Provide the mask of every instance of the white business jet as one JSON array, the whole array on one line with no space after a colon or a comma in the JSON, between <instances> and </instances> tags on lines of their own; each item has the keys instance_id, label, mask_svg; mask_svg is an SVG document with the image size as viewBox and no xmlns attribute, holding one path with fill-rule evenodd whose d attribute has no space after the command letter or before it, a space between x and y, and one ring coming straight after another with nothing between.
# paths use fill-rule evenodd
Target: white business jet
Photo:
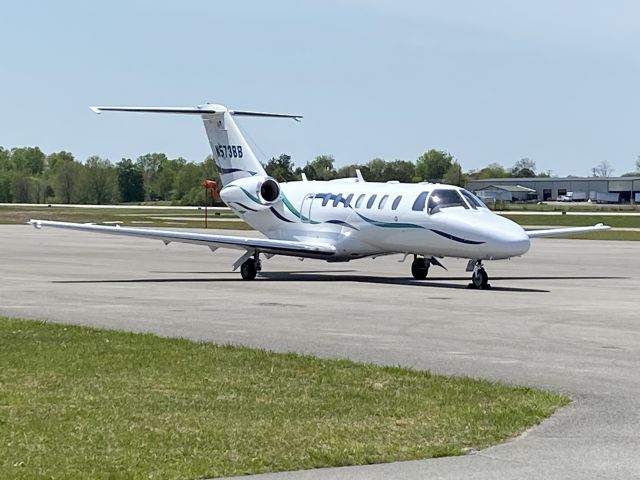
<instances>
[{"instance_id":1,"label":"white business jet","mask_svg":"<svg viewBox=\"0 0 640 480\"><path fill-rule=\"evenodd\" d=\"M165 243L178 242L206 245L213 251L219 248L233 248L244 252L233 265L234 270L239 268L243 279L251 281L262 268L261 255L268 259L276 255L318 259L330 262L345 262L356 259L393 254L412 255L411 273L415 279L426 279L430 266L443 266L437 258L452 257L468 259L467 271L471 273L472 285L478 288L488 288L488 277L482 261L504 259L523 255L529 250L531 238L606 230L610 227L599 224L594 226L526 231L517 224L492 212L474 195L465 189L450 185L426 183L411 184L366 182L358 171L357 178L347 178L328 181L298 181L281 184L266 173L239 129L234 118L243 116L288 118L299 121L302 116L234 110L221 105L207 104L193 108L131 107L92 107L93 112L116 111L195 115L202 117L222 184L220 197L239 217L268 238L255 238L151 229L131 228L39 220L30 221L36 228L47 227L156 239Z\"/></svg>"}]
</instances>

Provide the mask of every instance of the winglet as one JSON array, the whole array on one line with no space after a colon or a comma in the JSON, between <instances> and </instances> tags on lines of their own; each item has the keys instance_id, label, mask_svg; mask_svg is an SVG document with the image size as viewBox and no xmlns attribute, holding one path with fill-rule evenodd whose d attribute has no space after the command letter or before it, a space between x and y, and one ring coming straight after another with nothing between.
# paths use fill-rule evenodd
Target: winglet
<instances>
[{"instance_id":1,"label":"winglet","mask_svg":"<svg viewBox=\"0 0 640 480\"><path fill-rule=\"evenodd\" d=\"M102 111L99 107L93 106L88 107L95 113L97 114L101 114L102 112Z\"/></svg>"}]
</instances>

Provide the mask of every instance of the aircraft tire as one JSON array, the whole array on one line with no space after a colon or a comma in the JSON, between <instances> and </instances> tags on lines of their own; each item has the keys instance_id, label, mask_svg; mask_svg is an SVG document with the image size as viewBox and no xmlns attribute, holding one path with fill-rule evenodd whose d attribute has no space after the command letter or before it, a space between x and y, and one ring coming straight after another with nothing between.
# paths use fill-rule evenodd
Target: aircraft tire
<instances>
[{"instance_id":1,"label":"aircraft tire","mask_svg":"<svg viewBox=\"0 0 640 480\"><path fill-rule=\"evenodd\" d=\"M485 268L479 268L472 274L472 282L474 287L480 289L484 289L488 288L488 275L484 269Z\"/></svg>"},{"instance_id":2,"label":"aircraft tire","mask_svg":"<svg viewBox=\"0 0 640 480\"><path fill-rule=\"evenodd\" d=\"M429 269L429 265L425 258L417 258L413 260L411 267L411 271L413 278L419 280L423 280L427 278L428 273Z\"/></svg>"},{"instance_id":3,"label":"aircraft tire","mask_svg":"<svg viewBox=\"0 0 640 480\"><path fill-rule=\"evenodd\" d=\"M241 275L243 280L254 280L257 274L257 270L255 260L251 258L247 260L242 264L240 269Z\"/></svg>"}]
</instances>

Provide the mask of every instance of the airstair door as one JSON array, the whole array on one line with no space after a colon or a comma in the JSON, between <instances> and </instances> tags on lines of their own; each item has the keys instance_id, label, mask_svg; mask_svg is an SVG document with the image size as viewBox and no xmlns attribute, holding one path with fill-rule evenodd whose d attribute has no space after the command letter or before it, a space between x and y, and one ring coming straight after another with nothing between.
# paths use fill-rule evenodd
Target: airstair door
<instances>
[{"instance_id":1,"label":"airstair door","mask_svg":"<svg viewBox=\"0 0 640 480\"><path fill-rule=\"evenodd\" d=\"M311 213L313 202L315 195L313 194L307 194L304 198L301 205L300 214L300 219L302 223L311 223Z\"/></svg>"}]
</instances>

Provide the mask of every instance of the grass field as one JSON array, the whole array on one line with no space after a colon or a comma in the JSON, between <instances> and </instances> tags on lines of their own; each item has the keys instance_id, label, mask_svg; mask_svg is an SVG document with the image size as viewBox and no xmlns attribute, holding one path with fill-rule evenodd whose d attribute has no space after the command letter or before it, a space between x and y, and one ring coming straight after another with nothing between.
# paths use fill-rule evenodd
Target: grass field
<instances>
[{"instance_id":1,"label":"grass field","mask_svg":"<svg viewBox=\"0 0 640 480\"><path fill-rule=\"evenodd\" d=\"M603 223L612 227L621 228L640 228L640 216L635 215L564 215L560 214L554 215L550 214L544 215L526 214L528 215L505 214L503 216L521 224L532 225L560 226L577 226L594 225L598 223Z\"/></svg>"},{"instance_id":2,"label":"grass field","mask_svg":"<svg viewBox=\"0 0 640 480\"><path fill-rule=\"evenodd\" d=\"M49 207L43 205L26 207L0 206L0 224L22 224L34 218L48 220L88 223L119 222L123 226L154 227L204 228L204 210L199 210L195 207L188 210L168 207L160 209L143 209L133 206L129 208L99 208ZM229 211L215 212L210 210L208 214L209 220L209 228L250 229L248 225Z\"/></svg>"},{"instance_id":3,"label":"grass field","mask_svg":"<svg viewBox=\"0 0 640 480\"><path fill-rule=\"evenodd\" d=\"M530 227L543 226L583 226L594 225L598 223L603 223L614 228L640 228L640 216L608 215L541 215L529 214L525 215L509 214L505 214L504 216L524 226ZM599 240L636 241L640 241L640 231L610 230L608 231L561 236L552 238Z\"/></svg>"},{"instance_id":4,"label":"grass field","mask_svg":"<svg viewBox=\"0 0 640 480\"><path fill-rule=\"evenodd\" d=\"M0 318L0 479L56 478L118 479L123 478L184 479L344 465L365 464L463 454L511 438L543 420L570 400L562 395L477 380L437 376L418 371L232 347L155 336Z\"/></svg>"},{"instance_id":5,"label":"grass field","mask_svg":"<svg viewBox=\"0 0 640 480\"><path fill-rule=\"evenodd\" d=\"M590 212L597 213L618 212L625 213L640 212L640 205L636 204L603 204L583 202L571 203L560 202L526 203L508 203L503 202L496 204L487 204L492 209L507 211L525 211L529 212L533 211L550 212L554 211L559 213L563 211L574 212Z\"/></svg>"}]
</instances>

